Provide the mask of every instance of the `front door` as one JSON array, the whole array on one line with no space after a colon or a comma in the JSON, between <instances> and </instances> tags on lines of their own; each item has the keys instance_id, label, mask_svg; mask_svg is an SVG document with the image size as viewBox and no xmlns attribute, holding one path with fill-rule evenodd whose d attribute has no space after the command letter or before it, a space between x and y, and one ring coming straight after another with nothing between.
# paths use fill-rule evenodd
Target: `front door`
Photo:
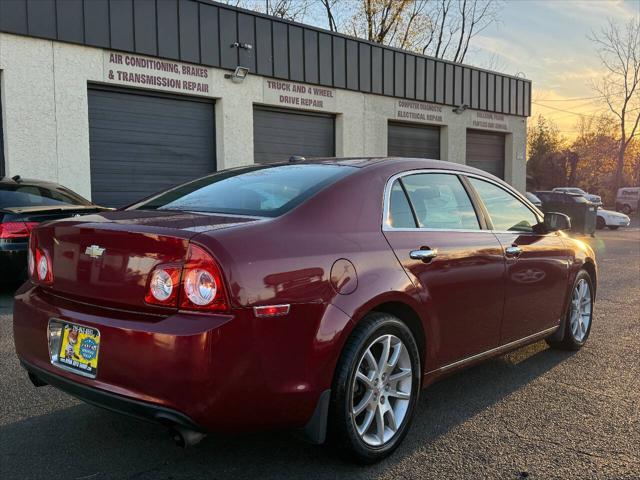
<instances>
[{"instance_id":1,"label":"front door","mask_svg":"<svg viewBox=\"0 0 640 480\"><path fill-rule=\"evenodd\" d=\"M567 296L567 288L570 254L558 233L546 233L542 231L539 224L541 220L526 204L496 184L475 178L469 178L470 183L484 204L496 235L505 252L507 281L503 323L501 337L502 344L523 338L553 327L559 323Z\"/></svg>"},{"instance_id":2,"label":"front door","mask_svg":"<svg viewBox=\"0 0 640 480\"><path fill-rule=\"evenodd\" d=\"M425 315L428 319L431 349L428 355L429 367L437 368L496 347L499 340L504 298L505 267L503 253L500 243L492 233L484 228L458 175L446 173L415 173L398 178L392 185L384 234L421 296Z\"/></svg>"}]
</instances>

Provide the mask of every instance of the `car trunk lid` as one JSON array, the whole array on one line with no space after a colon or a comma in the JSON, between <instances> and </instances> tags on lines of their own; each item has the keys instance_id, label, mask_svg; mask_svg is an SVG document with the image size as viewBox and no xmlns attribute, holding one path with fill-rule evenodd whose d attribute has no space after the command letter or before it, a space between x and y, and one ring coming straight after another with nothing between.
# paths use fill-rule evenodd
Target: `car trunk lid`
<instances>
[{"instance_id":1,"label":"car trunk lid","mask_svg":"<svg viewBox=\"0 0 640 480\"><path fill-rule=\"evenodd\" d=\"M187 252L189 239L201 232L231 227L256 220L244 217L205 215L184 212L136 211L107 212L100 214L57 221L42 225L34 231L37 245L48 253L52 261L53 283L49 288L58 294L92 303L114 307L156 310L161 307L147 305L144 300L149 274L159 264L182 264Z\"/></svg>"}]
</instances>

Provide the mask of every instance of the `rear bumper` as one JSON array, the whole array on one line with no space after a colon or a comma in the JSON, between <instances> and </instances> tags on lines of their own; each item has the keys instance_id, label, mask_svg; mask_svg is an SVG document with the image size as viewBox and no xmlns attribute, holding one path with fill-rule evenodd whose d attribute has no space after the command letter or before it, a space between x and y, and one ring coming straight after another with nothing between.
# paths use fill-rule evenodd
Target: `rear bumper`
<instances>
[{"instance_id":1,"label":"rear bumper","mask_svg":"<svg viewBox=\"0 0 640 480\"><path fill-rule=\"evenodd\" d=\"M331 343L323 332L320 343L316 337L320 322L330 320L332 327L350 321L340 310L316 304L292 306L291 318L256 319L250 309L238 309L231 315L210 315L179 313L167 316L152 316L88 305L53 295L27 282L16 294L13 319L14 339L17 354L26 369L39 379L91 403L134 416L169 423L174 422L193 430L236 432L277 428L299 428L305 426L313 415L321 394L330 387L336 356L333 346L338 346L338 337ZM101 338L96 378L84 377L51 364L48 348L47 326L51 318L99 329Z\"/></svg>"},{"instance_id":2,"label":"rear bumper","mask_svg":"<svg viewBox=\"0 0 640 480\"><path fill-rule=\"evenodd\" d=\"M186 415L178 411L168 408L114 394L106 391L86 386L54 374L48 371L36 367L22 360L21 365L32 375L42 382L52 386L90 404L122 414L145 420L154 421L172 427L179 426L191 430L205 432L203 428Z\"/></svg>"}]
</instances>

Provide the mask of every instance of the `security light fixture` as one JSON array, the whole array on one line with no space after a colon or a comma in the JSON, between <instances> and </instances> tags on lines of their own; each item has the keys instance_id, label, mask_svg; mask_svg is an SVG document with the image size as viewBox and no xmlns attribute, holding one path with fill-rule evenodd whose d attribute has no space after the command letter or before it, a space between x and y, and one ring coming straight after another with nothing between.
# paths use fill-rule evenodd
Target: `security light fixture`
<instances>
[{"instance_id":1,"label":"security light fixture","mask_svg":"<svg viewBox=\"0 0 640 480\"><path fill-rule=\"evenodd\" d=\"M460 106L456 107L453 108L453 112L457 114L461 114L469 107L465 104L461 104Z\"/></svg>"},{"instance_id":2,"label":"security light fixture","mask_svg":"<svg viewBox=\"0 0 640 480\"><path fill-rule=\"evenodd\" d=\"M247 67L237 66L233 74L225 74L225 78L230 79L235 83L242 83L245 78L248 74L249 70Z\"/></svg>"}]
</instances>

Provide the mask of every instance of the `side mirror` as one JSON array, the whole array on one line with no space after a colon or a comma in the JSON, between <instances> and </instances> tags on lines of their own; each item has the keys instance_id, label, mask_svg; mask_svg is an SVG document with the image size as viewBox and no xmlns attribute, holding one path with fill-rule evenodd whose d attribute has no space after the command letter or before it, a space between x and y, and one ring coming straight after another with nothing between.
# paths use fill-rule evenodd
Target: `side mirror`
<instances>
[{"instance_id":1,"label":"side mirror","mask_svg":"<svg viewBox=\"0 0 640 480\"><path fill-rule=\"evenodd\" d=\"M545 229L549 232L568 230L572 229L571 228L571 222L570 217L562 213L554 212L546 212L544 215L544 223Z\"/></svg>"}]
</instances>

